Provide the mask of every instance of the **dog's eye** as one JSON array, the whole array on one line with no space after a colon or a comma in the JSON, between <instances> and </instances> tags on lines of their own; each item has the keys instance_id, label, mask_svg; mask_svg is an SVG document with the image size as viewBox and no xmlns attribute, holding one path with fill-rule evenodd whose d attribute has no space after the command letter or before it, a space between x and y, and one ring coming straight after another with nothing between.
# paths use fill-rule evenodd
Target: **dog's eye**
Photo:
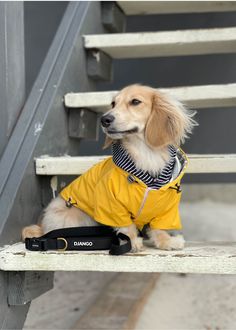
<instances>
[{"instance_id":1,"label":"dog's eye","mask_svg":"<svg viewBox=\"0 0 236 330\"><path fill-rule=\"evenodd\" d=\"M114 100L111 104L112 108L116 107L115 106L115 104Z\"/></svg>"},{"instance_id":2,"label":"dog's eye","mask_svg":"<svg viewBox=\"0 0 236 330\"><path fill-rule=\"evenodd\" d=\"M140 100L136 99L132 99L130 102L130 104L136 106L140 104L142 102Z\"/></svg>"}]
</instances>

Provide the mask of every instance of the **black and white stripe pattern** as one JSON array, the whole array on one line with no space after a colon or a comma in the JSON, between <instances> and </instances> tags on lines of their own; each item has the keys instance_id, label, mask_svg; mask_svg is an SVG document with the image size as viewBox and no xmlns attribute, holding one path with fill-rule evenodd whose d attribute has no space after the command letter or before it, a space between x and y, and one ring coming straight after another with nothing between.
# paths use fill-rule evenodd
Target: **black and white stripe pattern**
<instances>
[{"instance_id":1,"label":"black and white stripe pattern","mask_svg":"<svg viewBox=\"0 0 236 330\"><path fill-rule=\"evenodd\" d=\"M176 150L174 146L170 145L168 147L170 155L170 160L157 177L153 177L149 172L136 168L135 164L131 157L121 143L117 142L112 144L113 161L116 165L131 174L135 176L146 184L149 188L158 190L159 189L166 184L171 180L173 170L175 163Z\"/></svg>"}]
</instances>

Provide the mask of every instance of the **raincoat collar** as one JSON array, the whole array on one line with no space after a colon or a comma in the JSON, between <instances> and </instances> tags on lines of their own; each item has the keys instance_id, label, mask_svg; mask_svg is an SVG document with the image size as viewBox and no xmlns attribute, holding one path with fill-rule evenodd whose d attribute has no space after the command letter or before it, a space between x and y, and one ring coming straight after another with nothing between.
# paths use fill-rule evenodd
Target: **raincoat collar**
<instances>
[{"instance_id":1,"label":"raincoat collar","mask_svg":"<svg viewBox=\"0 0 236 330\"><path fill-rule=\"evenodd\" d=\"M172 178L169 183L163 186L160 190L164 191L171 187L176 187L179 185L182 178L185 173L187 167L189 162L188 158L184 151L180 148L177 149L176 160L177 160L175 165Z\"/></svg>"},{"instance_id":2,"label":"raincoat collar","mask_svg":"<svg viewBox=\"0 0 236 330\"><path fill-rule=\"evenodd\" d=\"M176 163L178 160L176 156L177 152L176 148L172 145L169 145L168 148L170 155L170 159L168 163L163 169L158 176L154 177L147 171L144 171L136 167L135 163L130 156L127 151L120 142L116 142L112 144L113 162L119 167L125 171L133 175L147 185L148 188L157 190L161 188L167 184L173 179L173 173L175 168L176 171Z\"/></svg>"}]
</instances>

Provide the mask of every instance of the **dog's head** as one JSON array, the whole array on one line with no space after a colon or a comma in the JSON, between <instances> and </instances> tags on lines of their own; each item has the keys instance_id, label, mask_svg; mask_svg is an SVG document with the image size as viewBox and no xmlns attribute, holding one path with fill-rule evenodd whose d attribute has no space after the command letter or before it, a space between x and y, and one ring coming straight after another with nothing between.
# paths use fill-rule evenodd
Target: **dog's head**
<instances>
[{"instance_id":1,"label":"dog's head","mask_svg":"<svg viewBox=\"0 0 236 330\"><path fill-rule=\"evenodd\" d=\"M180 145L192 130L196 123L193 119L193 113L187 111L181 103L170 96L148 86L134 85L130 85L119 92L113 100L111 104L112 108L101 117L101 122L103 130L106 134L105 148L111 144L113 140L127 138L131 139L135 135L139 135L139 137L145 140L147 145L152 148L158 148L170 144Z\"/></svg>"}]
</instances>

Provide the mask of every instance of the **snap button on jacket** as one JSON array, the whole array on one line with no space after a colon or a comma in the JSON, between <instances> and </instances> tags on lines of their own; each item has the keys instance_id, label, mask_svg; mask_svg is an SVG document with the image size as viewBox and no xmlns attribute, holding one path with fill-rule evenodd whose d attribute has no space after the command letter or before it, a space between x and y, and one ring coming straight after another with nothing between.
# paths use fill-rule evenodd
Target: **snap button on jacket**
<instances>
[{"instance_id":1,"label":"snap button on jacket","mask_svg":"<svg viewBox=\"0 0 236 330\"><path fill-rule=\"evenodd\" d=\"M187 162L187 157L181 149L181 156L185 159L185 163L176 179L157 190L148 188L142 181L135 177L135 181L129 181L128 178L130 174L115 165L111 156L90 168L88 171L76 179L63 190L60 195L65 201L69 201L73 206L78 207L98 222L102 224L114 227L128 226L134 223L141 230L145 224L149 224L152 229L170 229L174 230L181 229L181 222L178 208L181 196L181 192L177 188L180 184L181 179L184 174Z\"/></svg>"}]
</instances>

